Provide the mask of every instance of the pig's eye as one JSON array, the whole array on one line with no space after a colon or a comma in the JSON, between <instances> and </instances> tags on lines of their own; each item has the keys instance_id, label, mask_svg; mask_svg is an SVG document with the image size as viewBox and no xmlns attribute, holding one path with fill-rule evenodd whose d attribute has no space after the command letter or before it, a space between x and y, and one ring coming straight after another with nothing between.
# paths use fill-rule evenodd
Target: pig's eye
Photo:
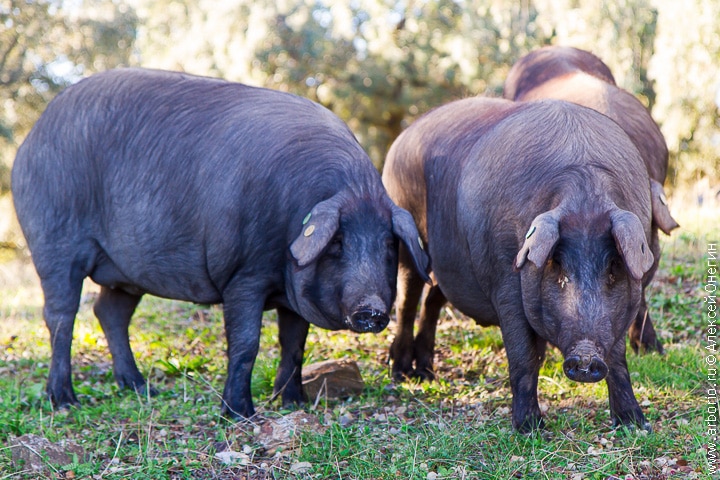
<instances>
[{"instance_id":1,"label":"pig's eye","mask_svg":"<svg viewBox=\"0 0 720 480\"><path fill-rule=\"evenodd\" d=\"M610 263L607 274L607 285L612 286L616 283L619 277L622 273L622 265L618 261L614 260Z\"/></svg>"},{"instance_id":2,"label":"pig's eye","mask_svg":"<svg viewBox=\"0 0 720 480\"><path fill-rule=\"evenodd\" d=\"M342 235L336 235L332 240L328 248L327 252L329 255L340 256L343 250L343 240Z\"/></svg>"}]
</instances>

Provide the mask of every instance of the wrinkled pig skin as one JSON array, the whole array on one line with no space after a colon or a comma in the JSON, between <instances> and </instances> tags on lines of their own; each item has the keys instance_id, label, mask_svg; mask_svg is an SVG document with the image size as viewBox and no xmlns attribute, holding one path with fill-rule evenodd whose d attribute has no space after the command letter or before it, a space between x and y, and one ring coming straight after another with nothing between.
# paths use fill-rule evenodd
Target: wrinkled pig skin
<instances>
[{"instance_id":1,"label":"wrinkled pig skin","mask_svg":"<svg viewBox=\"0 0 720 480\"><path fill-rule=\"evenodd\" d=\"M250 417L255 413L250 390L251 373L259 347L262 311L277 308L281 357L274 388L284 404L302 403L301 364L309 322L325 329L350 329L357 332L377 332L386 327L395 294L398 247L403 243L424 279L429 259L419 245L417 230L409 214L392 203L382 185L379 174L346 125L323 106L293 95L215 79L154 70L122 69L92 76L66 89L51 102L20 148L12 172L13 201L45 294L44 317L51 336L52 357L46 393L56 406L78 404L71 380L71 341L84 277L89 277L102 287L94 309L107 338L117 384L145 393L147 385L135 362L127 334L131 317L143 293L204 304L223 304L229 370L222 398L222 411L230 417Z\"/></svg>"},{"instance_id":2,"label":"wrinkled pig skin","mask_svg":"<svg viewBox=\"0 0 720 480\"><path fill-rule=\"evenodd\" d=\"M522 103L477 97L453 102L425 114L400 135L389 151L382 179L395 202L412 213L431 258L433 275L437 282L423 299L417 336L413 338L414 317L423 289L422 279L415 275L408 257L401 251L397 304L398 326L391 349L392 371L396 379L410 377L433 378L432 361L438 313L447 300L481 325L499 325L508 358L512 400L512 424L517 429L524 432L543 425L537 399L538 376L547 343L555 345L564 355L564 369L568 377L585 383L606 379L613 422L650 428L634 396L625 358L625 336L641 304L642 279L654 262L649 246L651 215L649 180L641 159L629 138L616 124L596 111L567 102L554 100Z\"/></svg>"},{"instance_id":3,"label":"wrinkled pig skin","mask_svg":"<svg viewBox=\"0 0 720 480\"><path fill-rule=\"evenodd\" d=\"M663 188L668 166L668 150L662 133L643 104L631 94L616 86L612 73L600 58L585 50L561 46L549 46L532 51L513 65L504 84L504 97L515 101L530 101L549 98L567 100L596 110L608 116L618 123L632 140L644 161L651 180L651 195L653 211L653 222L651 242L651 249L655 257L655 263L644 279L644 289L653 278L660 256L658 228L667 234L679 226L670 213ZM630 330L630 343L635 351L663 351L662 343L657 337L643 293L641 308Z\"/></svg>"}]
</instances>

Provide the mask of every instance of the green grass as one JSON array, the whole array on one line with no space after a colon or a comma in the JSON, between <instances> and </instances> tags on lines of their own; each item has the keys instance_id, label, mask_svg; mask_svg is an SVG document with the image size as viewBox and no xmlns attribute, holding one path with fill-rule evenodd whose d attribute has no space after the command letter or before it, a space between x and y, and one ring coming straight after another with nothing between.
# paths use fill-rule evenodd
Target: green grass
<instances>
[{"instance_id":1,"label":"green grass","mask_svg":"<svg viewBox=\"0 0 720 480\"><path fill-rule=\"evenodd\" d=\"M270 399L279 355L274 314L265 315L261 350L253 374L253 394L260 417L256 422L230 423L218 416L226 365L221 309L147 297L141 302L131 327L131 342L140 368L161 394L149 399L117 388L105 339L90 309L97 288L88 283L76 325L73 352L74 385L83 408L54 411L44 396L50 351L41 313L42 295L27 261L7 260L0 267L0 479L43 478L149 478L478 479L640 479L707 478L706 448L709 440L703 424L706 384L703 343L706 323L702 301L707 272L707 242L720 240L717 212L680 215L683 230L663 239L663 254L659 272L648 293L653 319L667 349L666 355L627 355L635 393L655 431L650 433L611 428L605 384L575 384L563 376L560 353L551 348L540 376L540 402L548 428L526 436L512 431L507 364L498 328L481 328L447 308L438 330L437 369L441 380L427 384L394 384L389 378L387 358L393 327L375 336L311 329L305 363L345 357L358 361L367 386L362 396L341 401L324 400L304 408L324 425L321 432L305 431L296 447L269 456L258 440L259 423L288 413ZM23 434L39 435L54 443L69 439L82 446L87 454L70 465L51 465L42 473L24 473L12 463L8 441ZM247 465L228 466L216 459L215 452L228 449L246 453ZM301 462L310 462L307 471L294 469Z\"/></svg>"}]
</instances>

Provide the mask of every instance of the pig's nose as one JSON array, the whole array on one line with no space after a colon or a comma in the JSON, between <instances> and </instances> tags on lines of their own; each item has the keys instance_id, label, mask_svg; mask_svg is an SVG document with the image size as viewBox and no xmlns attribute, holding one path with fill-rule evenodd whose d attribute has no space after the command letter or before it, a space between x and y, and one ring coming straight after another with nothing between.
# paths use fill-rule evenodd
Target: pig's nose
<instances>
[{"instance_id":1,"label":"pig's nose","mask_svg":"<svg viewBox=\"0 0 720 480\"><path fill-rule=\"evenodd\" d=\"M353 331L361 333L377 333L383 330L389 323L389 316L383 311L371 308L361 308L350 316L350 327Z\"/></svg>"},{"instance_id":2,"label":"pig's nose","mask_svg":"<svg viewBox=\"0 0 720 480\"><path fill-rule=\"evenodd\" d=\"M568 378L575 381L589 383L597 382L605 378L608 372L608 367L602 359L596 356L569 355L564 361L563 366L564 371Z\"/></svg>"}]
</instances>

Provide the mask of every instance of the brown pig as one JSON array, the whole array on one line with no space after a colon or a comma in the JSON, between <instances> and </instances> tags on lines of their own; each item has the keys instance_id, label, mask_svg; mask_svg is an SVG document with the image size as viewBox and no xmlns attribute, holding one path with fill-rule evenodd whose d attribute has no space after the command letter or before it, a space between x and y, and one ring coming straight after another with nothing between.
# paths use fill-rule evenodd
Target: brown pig
<instances>
[{"instance_id":1,"label":"brown pig","mask_svg":"<svg viewBox=\"0 0 720 480\"><path fill-rule=\"evenodd\" d=\"M625 356L625 337L641 305L643 276L652 268L654 256L650 249L651 219L650 180L635 146L617 124L594 110L563 101L515 102L500 99L470 98L444 105L422 116L399 136L389 151L382 178L394 202L411 212L430 255L435 284L423 300L417 337L413 339L414 318L424 282L413 268L410 256L401 251L397 301L398 329L391 348L392 370L396 379L411 376L433 378L432 361L436 326L440 309L448 301L479 324L500 326L508 360L512 395L512 426L523 432L543 425L537 397L538 376L548 342L558 347L564 358L563 369L569 378L582 382L607 381L612 422L650 428L633 394Z\"/></svg>"},{"instance_id":2,"label":"brown pig","mask_svg":"<svg viewBox=\"0 0 720 480\"><path fill-rule=\"evenodd\" d=\"M620 125L634 143L643 159L651 180L650 184L653 213L651 248L655 257L655 263L644 279L644 288L648 285L654 275L660 255L658 228L668 235L678 225L669 212L663 188L668 166L668 150L662 133L643 104L633 95L617 86L610 70L598 57L589 52L571 47L549 46L534 51L520 59L510 70L504 86L504 97L515 101L529 101L550 98L562 99L594 109L608 116ZM643 294L642 304L637 317L630 331L631 345L636 352L642 349L663 352L663 347L655 332Z\"/></svg>"}]
</instances>

